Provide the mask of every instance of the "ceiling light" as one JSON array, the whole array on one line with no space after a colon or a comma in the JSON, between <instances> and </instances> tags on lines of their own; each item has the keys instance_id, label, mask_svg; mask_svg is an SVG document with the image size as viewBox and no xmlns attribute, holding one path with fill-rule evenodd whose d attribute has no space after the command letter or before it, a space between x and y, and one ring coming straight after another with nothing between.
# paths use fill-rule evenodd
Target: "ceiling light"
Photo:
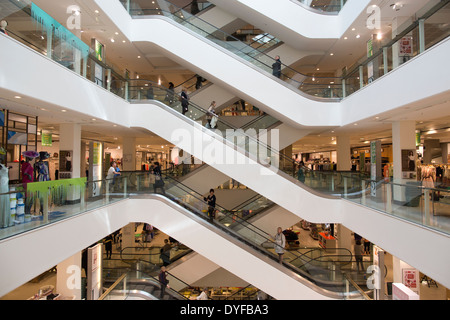
<instances>
[{"instance_id":1,"label":"ceiling light","mask_svg":"<svg viewBox=\"0 0 450 320\"><path fill-rule=\"evenodd\" d=\"M121 42L126 43L126 41L124 40Z\"/></svg>"},{"instance_id":2,"label":"ceiling light","mask_svg":"<svg viewBox=\"0 0 450 320\"><path fill-rule=\"evenodd\" d=\"M353 28L352 27L352 31L355 31L357 29Z\"/></svg>"},{"instance_id":3,"label":"ceiling light","mask_svg":"<svg viewBox=\"0 0 450 320\"><path fill-rule=\"evenodd\" d=\"M117 32L114 33L117 35L119 35L119 33Z\"/></svg>"},{"instance_id":4,"label":"ceiling light","mask_svg":"<svg viewBox=\"0 0 450 320\"><path fill-rule=\"evenodd\" d=\"M99 10L95 10L95 13L98 14L99 12Z\"/></svg>"},{"instance_id":5,"label":"ceiling light","mask_svg":"<svg viewBox=\"0 0 450 320\"><path fill-rule=\"evenodd\" d=\"M377 35L377 39L380 40L382 39L382 34L380 31Z\"/></svg>"},{"instance_id":6,"label":"ceiling light","mask_svg":"<svg viewBox=\"0 0 450 320\"><path fill-rule=\"evenodd\" d=\"M344 40L347 40L348 38L349 37L344 37Z\"/></svg>"},{"instance_id":7,"label":"ceiling light","mask_svg":"<svg viewBox=\"0 0 450 320\"><path fill-rule=\"evenodd\" d=\"M330 53L330 56L333 56L334 54L335 53Z\"/></svg>"},{"instance_id":8,"label":"ceiling light","mask_svg":"<svg viewBox=\"0 0 450 320\"><path fill-rule=\"evenodd\" d=\"M136 58L140 59L142 57L140 55Z\"/></svg>"},{"instance_id":9,"label":"ceiling light","mask_svg":"<svg viewBox=\"0 0 450 320\"><path fill-rule=\"evenodd\" d=\"M92 118L92 121L96 121L96 119L94 118Z\"/></svg>"},{"instance_id":10,"label":"ceiling light","mask_svg":"<svg viewBox=\"0 0 450 320\"><path fill-rule=\"evenodd\" d=\"M111 41L113 43L116 41L112 38Z\"/></svg>"},{"instance_id":11,"label":"ceiling light","mask_svg":"<svg viewBox=\"0 0 450 320\"><path fill-rule=\"evenodd\" d=\"M68 111L66 110L61 110L61 112L65 113L66 112Z\"/></svg>"},{"instance_id":12,"label":"ceiling light","mask_svg":"<svg viewBox=\"0 0 450 320\"><path fill-rule=\"evenodd\" d=\"M16 99L21 99L21 96L15 96Z\"/></svg>"},{"instance_id":13,"label":"ceiling light","mask_svg":"<svg viewBox=\"0 0 450 320\"><path fill-rule=\"evenodd\" d=\"M361 36L359 34L355 37L357 38L360 38Z\"/></svg>"}]
</instances>

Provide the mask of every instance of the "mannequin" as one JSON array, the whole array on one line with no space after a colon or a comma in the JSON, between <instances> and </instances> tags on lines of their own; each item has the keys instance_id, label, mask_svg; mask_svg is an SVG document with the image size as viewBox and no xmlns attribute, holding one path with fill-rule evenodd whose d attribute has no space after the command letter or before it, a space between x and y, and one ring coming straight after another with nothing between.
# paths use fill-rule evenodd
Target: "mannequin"
<instances>
[{"instance_id":1,"label":"mannequin","mask_svg":"<svg viewBox=\"0 0 450 320\"><path fill-rule=\"evenodd\" d=\"M14 221L11 221L10 206L10 199L9 194L4 194L9 192L9 170L4 163L6 152L3 148L0 148L0 207L0 227L5 228L13 225Z\"/></svg>"},{"instance_id":2,"label":"mannequin","mask_svg":"<svg viewBox=\"0 0 450 320\"><path fill-rule=\"evenodd\" d=\"M34 171L33 167L30 163L33 159L37 158L40 154L35 151L26 151L22 153L26 160L22 164L21 170L22 172L22 180L23 186L25 193L25 214L29 214L31 210L31 198L27 198L27 184L34 181Z\"/></svg>"},{"instance_id":3,"label":"mannequin","mask_svg":"<svg viewBox=\"0 0 450 320\"><path fill-rule=\"evenodd\" d=\"M7 31L6 30L7 25L8 25L7 21L3 20L1 20L0 23L0 32L6 35L8 35Z\"/></svg>"},{"instance_id":4,"label":"mannequin","mask_svg":"<svg viewBox=\"0 0 450 320\"><path fill-rule=\"evenodd\" d=\"M44 181L48 181L50 180L49 173L49 166L48 161L43 161L48 159L50 155L49 154L48 152L42 151L43 152L39 152L39 160L35 165L35 171L36 169L38 175L37 180L40 182Z\"/></svg>"}]
</instances>

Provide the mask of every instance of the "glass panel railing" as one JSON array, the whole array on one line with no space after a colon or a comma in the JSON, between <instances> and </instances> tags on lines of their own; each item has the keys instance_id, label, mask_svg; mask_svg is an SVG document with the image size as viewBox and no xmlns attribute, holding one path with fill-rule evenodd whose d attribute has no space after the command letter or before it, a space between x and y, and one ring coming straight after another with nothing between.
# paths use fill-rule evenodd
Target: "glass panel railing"
<instances>
[{"instance_id":1,"label":"glass panel railing","mask_svg":"<svg viewBox=\"0 0 450 320\"><path fill-rule=\"evenodd\" d=\"M422 10L415 15L419 18L412 23L398 28L403 31L393 39L373 39L373 46L374 50L372 56L357 64L344 78L345 85L343 85L345 96L349 96L355 92L405 63L445 39L450 35L450 27L448 23L450 16L450 2L446 0L439 2L431 8L425 7L426 11Z\"/></svg>"},{"instance_id":2,"label":"glass panel railing","mask_svg":"<svg viewBox=\"0 0 450 320\"><path fill-rule=\"evenodd\" d=\"M308 8L312 9L317 12L320 13L339 13L347 2L347 0L296 0L300 3Z\"/></svg>"},{"instance_id":3,"label":"glass panel railing","mask_svg":"<svg viewBox=\"0 0 450 320\"><path fill-rule=\"evenodd\" d=\"M314 83L313 79L321 80L323 83L341 85L341 79L337 77L329 77L311 76L303 74L264 53L268 49L273 46L278 45L281 41L271 38L262 45L256 45L258 41L251 42L250 45L243 42L231 35L203 20L179 8L174 7L175 11L167 9L174 5L164 0L159 1L159 6L157 11L153 10L147 10L146 5L141 3L137 0L131 0L130 6L126 1L120 1L131 16L154 15L164 16L180 24L194 32L202 36L243 59L251 63L263 71L279 78L292 87L302 90L302 85L306 83ZM322 90L315 92L319 98L331 98L332 91ZM274 70L279 68L279 72ZM323 94L326 96L319 96Z\"/></svg>"},{"instance_id":4,"label":"glass panel railing","mask_svg":"<svg viewBox=\"0 0 450 320\"><path fill-rule=\"evenodd\" d=\"M450 190L444 186L435 188L427 187L426 183L419 181L403 181L399 182L393 181L384 182L386 181L376 182L369 179L363 181L367 187L360 193L356 193L347 197L348 200L389 214L407 221L448 234L450 233L450 219L448 219L450 212Z\"/></svg>"},{"instance_id":5,"label":"glass panel railing","mask_svg":"<svg viewBox=\"0 0 450 320\"><path fill-rule=\"evenodd\" d=\"M25 185L12 187L9 192L0 194L0 202L3 209L2 216L3 229L0 229L0 239L4 239L19 234L75 216L90 210L99 208L122 200L128 196L126 178L117 177L114 181L110 180L86 181L86 178L60 180L29 183Z\"/></svg>"},{"instance_id":6,"label":"glass panel railing","mask_svg":"<svg viewBox=\"0 0 450 320\"><path fill-rule=\"evenodd\" d=\"M170 177L164 176L164 187L157 190L157 193L163 195L198 216L212 223L229 234L231 234L244 244L266 255L277 262L279 258L275 252L275 247L273 237L265 232L237 216L217 204L213 211L213 216L210 216L211 211L209 210L204 197ZM322 253L321 258L326 257L326 264L319 260L313 255L309 255L297 250L290 251L286 251L283 263L283 266L290 268L305 278L319 286L325 287L329 290L342 294L344 288L343 281L344 278L337 267L330 269L330 261L333 257L334 261L346 262L352 257L351 253L342 249L343 253L342 252L330 254ZM141 173L141 175L148 177L149 183L139 186L139 193L156 193L153 184L155 183L154 176L148 173ZM139 181L146 181L142 177ZM319 251L322 249L315 249Z\"/></svg>"},{"instance_id":7,"label":"glass panel railing","mask_svg":"<svg viewBox=\"0 0 450 320\"><path fill-rule=\"evenodd\" d=\"M127 273L124 273L100 296L98 300L102 301L115 300L126 300L129 296L129 290L127 290L128 284L128 278L129 280Z\"/></svg>"}]
</instances>

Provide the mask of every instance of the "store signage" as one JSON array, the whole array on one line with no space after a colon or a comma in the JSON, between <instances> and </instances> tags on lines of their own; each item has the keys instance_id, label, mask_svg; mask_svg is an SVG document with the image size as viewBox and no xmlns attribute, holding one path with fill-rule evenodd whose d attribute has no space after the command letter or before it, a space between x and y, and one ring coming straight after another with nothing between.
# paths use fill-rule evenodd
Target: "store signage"
<instances>
[{"instance_id":1,"label":"store signage","mask_svg":"<svg viewBox=\"0 0 450 320\"><path fill-rule=\"evenodd\" d=\"M405 36L399 41L400 47L400 55L403 56L411 56L413 53L413 37L411 36Z\"/></svg>"},{"instance_id":2,"label":"store signage","mask_svg":"<svg viewBox=\"0 0 450 320\"><path fill-rule=\"evenodd\" d=\"M418 284L419 282L418 276L418 272L416 269L412 268L406 268L402 269L402 282L406 287L410 289L414 292L418 294L419 292Z\"/></svg>"},{"instance_id":3,"label":"store signage","mask_svg":"<svg viewBox=\"0 0 450 320\"><path fill-rule=\"evenodd\" d=\"M102 172L103 164L102 166L103 152L103 147L102 143L98 142L90 142L90 152L89 159L90 157L89 166L89 176L90 174L89 180L94 181L90 187L92 196L96 196L100 195L101 191L102 181L101 183L102 177Z\"/></svg>"},{"instance_id":4,"label":"store signage","mask_svg":"<svg viewBox=\"0 0 450 320\"><path fill-rule=\"evenodd\" d=\"M51 147L52 145L52 134L50 133L42 133L41 138L41 145L43 146L47 146Z\"/></svg>"},{"instance_id":5,"label":"store signage","mask_svg":"<svg viewBox=\"0 0 450 320\"><path fill-rule=\"evenodd\" d=\"M372 38L368 40L367 45L367 57L369 58L373 56L373 40Z\"/></svg>"},{"instance_id":6,"label":"store signage","mask_svg":"<svg viewBox=\"0 0 450 320\"><path fill-rule=\"evenodd\" d=\"M98 300L102 293L101 289L102 287L102 244L98 244L93 247L88 249L88 259L87 282L87 300Z\"/></svg>"},{"instance_id":7,"label":"store signage","mask_svg":"<svg viewBox=\"0 0 450 320\"><path fill-rule=\"evenodd\" d=\"M370 279L372 278L373 287L374 291L374 300L385 300L384 293L385 295L384 280L384 274L385 264L384 259L385 251L374 244L373 249L373 264L375 272L373 276L368 278Z\"/></svg>"},{"instance_id":8,"label":"store signage","mask_svg":"<svg viewBox=\"0 0 450 320\"><path fill-rule=\"evenodd\" d=\"M415 136L416 136L416 147L420 146L421 142L421 133L422 132L418 131Z\"/></svg>"},{"instance_id":9,"label":"store signage","mask_svg":"<svg viewBox=\"0 0 450 320\"><path fill-rule=\"evenodd\" d=\"M104 53L104 45L102 45L96 38L94 41L94 50L95 58L99 61L103 61Z\"/></svg>"}]
</instances>

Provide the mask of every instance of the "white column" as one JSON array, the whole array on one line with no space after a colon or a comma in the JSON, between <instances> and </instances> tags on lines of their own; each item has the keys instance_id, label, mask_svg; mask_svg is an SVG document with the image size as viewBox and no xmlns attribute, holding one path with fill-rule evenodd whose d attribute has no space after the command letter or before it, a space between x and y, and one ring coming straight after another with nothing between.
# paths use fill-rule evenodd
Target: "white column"
<instances>
[{"instance_id":1,"label":"white column","mask_svg":"<svg viewBox=\"0 0 450 320\"><path fill-rule=\"evenodd\" d=\"M352 231L341 224L337 224L337 232L338 248L348 249L349 250L353 253L353 242ZM339 254L344 254L342 253L336 253Z\"/></svg>"},{"instance_id":2,"label":"white column","mask_svg":"<svg viewBox=\"0 0 450 320\"><path fill-rule=\"evenodd\" d=\"M81 300L81 288L82 274L81 267L82 256L81 252L80 252L65 260L57 265L56 293L60 294L65 297L75 296L75 300Z\"/></svg>"},{"instance_id":3,"label":"white column","mask_svg":"<svg viewBox=\"0 0 450 320\"><path fill-rule=\"evenodd\" d=\"M350 171L351 169L351 155L350 140L350 136L338 136L337 139L337 170L340 171Z\"/></svg>"},{"instance_id":4,"label":"white column","mask_svg":"<svg viewBox=\"0 0 450 320\"><path fill-rule=\"evenodd\" d=\"M71 161L72 173L71 178L80 178L81 166L81 124L60 124L60 150L67 151L71 151ZM76 187L67 189L67 200L76 202L76 201L80 200L80 187Z\"/></svg>"},{"instance_id":5,"label":"white column","mask_svg":"<svg viewBox=\"0 0 450 320\"><path fill-rule=\"evenodd\" d=\"M129 223L129 224L122 228L122 248L133 247L135 246L135 223Z\"/></svg>"},{"instance_id":6,"label":"white column","mask_svg":"<svg viewBox=\"0 0 450 320\"><path fill-rule=\"evenodd\" d=\"M80 178L81 165L80 161L81 157L81 124L60 124L60 150L72 151L71 157L72 159L72 178Z\"/></svg>"},{"instance_id":7,"label":"white column","mask_svg":"<svg viewBox=\"0 0 450 320\"><path fill-rule=\"evenodd\" d=\"M394 182L402 184L411 179L403 177L402 166L402 150L414 150L414 154L416 157L415 130L415 121L400 121L392 124L393 157L393 174ZM405 201L405 189L395 185L393 192L393 201Z\"/></svg>"},{"instance_id":8,"label":"white column","mask_svg":"<svg viewBox=\"0 0 450 320\"><path fill-rule=\"evenodd\" d=\"M141 170L136 168L136 138L132 137L124 137L123 140L123 162L122 167L123 165L123 171L132 171Z\"/></svg>"}]
</instances>

